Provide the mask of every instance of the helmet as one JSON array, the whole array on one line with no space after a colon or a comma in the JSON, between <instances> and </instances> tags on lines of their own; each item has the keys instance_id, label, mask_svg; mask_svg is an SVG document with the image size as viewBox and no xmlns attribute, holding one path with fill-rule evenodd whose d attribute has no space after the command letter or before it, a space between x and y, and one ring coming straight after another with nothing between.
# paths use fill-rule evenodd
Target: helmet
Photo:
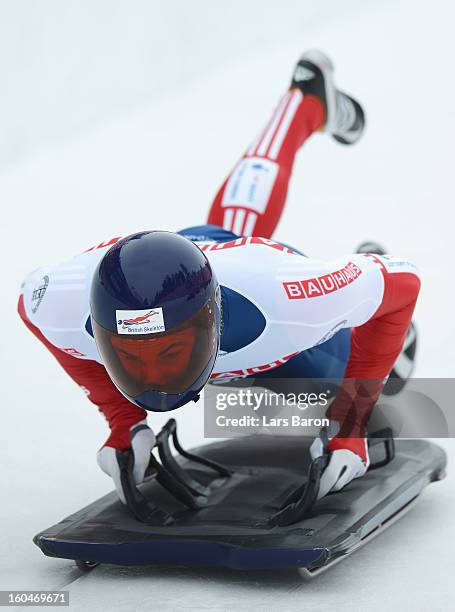
<instances>
[{"instance_id":1,"label":"helmet","mask_svg":"<svg viewBox=\"0 0 455 612\"><path fill-rule=\"evenodd\" d=\"M150 231L130 235L112 246L98 264L93 277L90 299L92 326L96 343L104 365L112 381L125 397L140 407L154 411L166 411L175 409L198 397L199 393L209 378L218 352L220 331L220 289L214 273L204 253L188 239L180 235L164 231Z\"/></svg>"}]
</instances>

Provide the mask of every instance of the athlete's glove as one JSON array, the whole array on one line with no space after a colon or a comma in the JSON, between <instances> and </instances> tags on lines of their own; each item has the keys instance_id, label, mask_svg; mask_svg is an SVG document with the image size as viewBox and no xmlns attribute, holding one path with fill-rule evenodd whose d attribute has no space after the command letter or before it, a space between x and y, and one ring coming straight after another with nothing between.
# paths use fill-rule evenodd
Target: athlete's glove
<instances>
[{"instance_id":1,"label":"athlete's glove","mask_svg":"<svg viewBox=\"0 0 455 612\"><path fill-rule=\"evenodd\" d=\"M330 461L323 473L321 477L318 498L319 499L331 492L339 491L350 482L354 479L363 476L368 469L370 463L366 438L341 438L333 437L328 444L328 449L331 453ZM318 437L313 442L310 448L310 452L312 459L322 456L323 452L323 441Z\"/></svg>"},{"instance_id":2,"label":"athlete's glove","mask_svg":"<svg viewBox=\"0 0 455 612\"><path fill-rule=\"evenodd\" d=\"M146 419L143 419L129 428L130 445L133 453L134 458L133 477L136 484L138 484L144 480L144 476L150 460L151 451L155 443L155 436L152 430L147 426ZM121 502L126 503L120 479L120 468L117 459L117 450L125 450L123 443L120 449L114 448L113 445L112 435L100 450L97 455L97 461L99 466L103 472L112 477Z\"/></svg>"}]
</instances>

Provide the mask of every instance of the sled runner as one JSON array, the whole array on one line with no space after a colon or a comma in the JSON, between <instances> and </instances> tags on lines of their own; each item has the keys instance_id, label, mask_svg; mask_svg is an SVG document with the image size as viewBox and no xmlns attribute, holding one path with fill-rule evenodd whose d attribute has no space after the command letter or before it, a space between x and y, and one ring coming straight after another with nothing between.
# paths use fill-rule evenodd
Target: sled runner
<instances>
[{"instance_id":1,"label":"sled runner","mask_svg":"<svg viewBox=\"0 0 455 612\"><path fill-rule=\"evenodd\" d=\"M128 505L124 506L112 492L35 536L34 541L45 555L76 560L79 568L87 572L99 563L126 565L160 564L213 565L239 569L302 567L307 575L314 575L340 561L398 519L409 509L427 485L444 477L446 462L445 452L435 444L421 440L391 440L384 431L369 441L372 466L365 476L352 482L341 491L316 501L320 476L328 461L327 453L310 463L308 448L313 439L290 436L256 435L209 444L189 453L178 442L175 420L171 419L156 437L159 459L153 456L148 470L149 478L137 487L132 480L132 458L129 450L121 454L123 484ZM171 452L171 438L178 455Z\"/></svg>"}]
</instances>

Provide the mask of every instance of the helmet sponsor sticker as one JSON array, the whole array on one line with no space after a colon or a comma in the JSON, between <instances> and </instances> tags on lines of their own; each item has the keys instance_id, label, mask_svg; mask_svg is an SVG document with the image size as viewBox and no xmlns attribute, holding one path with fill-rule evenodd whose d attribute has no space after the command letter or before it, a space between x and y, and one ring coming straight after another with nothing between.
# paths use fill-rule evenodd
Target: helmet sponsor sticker
<instances>
[{"instance_id":1,"label":"helmet sponsor sticker","mask_svg":"<svg viewBox=\"0 0 455 612\"><path fill-rule=\"evenodd\" d=\"M163 311L161 307L138 310L116 310L117 330L118 334L144 334L164 332L165 328L163 315Z\"/></svg>"}]
</instances>

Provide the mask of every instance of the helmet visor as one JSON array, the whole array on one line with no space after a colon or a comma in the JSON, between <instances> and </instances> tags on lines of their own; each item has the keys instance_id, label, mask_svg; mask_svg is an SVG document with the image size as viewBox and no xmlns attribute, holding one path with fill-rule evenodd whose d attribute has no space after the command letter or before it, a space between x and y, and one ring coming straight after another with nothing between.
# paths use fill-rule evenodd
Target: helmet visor
<instances>
[{"instance_id":1,"label":"helmet visor","mask_svg":"<svg viewBox=\"0 0 455 612\"><path fill-rule=\"evenodd\" d=\"M120 390L133 397L150 390L171 394L184 393L197 380L214 356L218 346L218 323L215 315L216 303L211 299L189 319L169 331L149 334L121 335L106 329L93 320L92 321L96 342L104 365L113 381Z\"/></svg>"}]
</instances>

